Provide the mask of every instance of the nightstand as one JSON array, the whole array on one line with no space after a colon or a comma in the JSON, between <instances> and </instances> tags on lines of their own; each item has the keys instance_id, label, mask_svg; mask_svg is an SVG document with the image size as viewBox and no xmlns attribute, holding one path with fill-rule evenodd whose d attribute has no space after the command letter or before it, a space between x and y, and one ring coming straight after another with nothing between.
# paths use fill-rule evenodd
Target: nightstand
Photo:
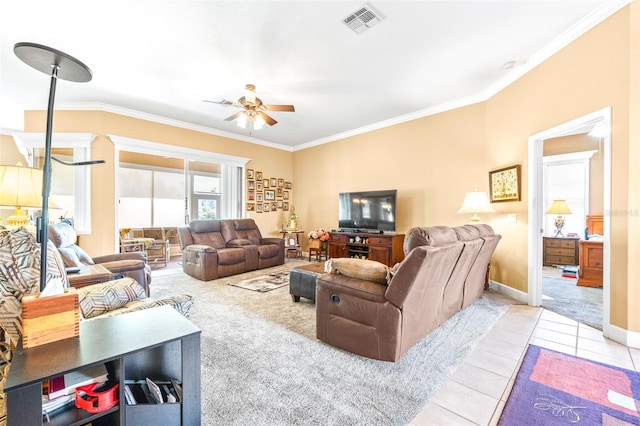
<instances>
[{"instance_id":1,"label":"nightstand","mask_svg":"<svg viewBox=\"0 0 640 426\"><path fill-rule=\"evenodd\" d=\"M543 266L562 265L579 265L579 238L569 238L543 237Z\"/></svg>"},{"instance_id":2,"label":"nightstand","mask_svg":"<svg viewBox=\"0 0 640 426\"><path fill-rule=\"evenodd\" d=\"M103 266L99 264L92 265L84 265L78 273L69 273L68 276L69 283L71 287L80 288L85 286L108 281L113 280L113 274Z\"/></svg>"}]
</instances>

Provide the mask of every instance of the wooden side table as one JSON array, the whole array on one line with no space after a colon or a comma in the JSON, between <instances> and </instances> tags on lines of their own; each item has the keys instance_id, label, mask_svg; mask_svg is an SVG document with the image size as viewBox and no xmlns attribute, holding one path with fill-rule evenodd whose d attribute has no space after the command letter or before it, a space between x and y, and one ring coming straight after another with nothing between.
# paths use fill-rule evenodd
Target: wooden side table
<instances>
[{"instance_id":1,"label":"wooden side table","mask_svg":"<svg viewBox=\"0 0 640 426\"><path fill-rule=\"evenodd\" d=\"M302 257L302 249L299 240L299 235L305 232L302 230L282 230L279 232L283 235L283 239L286 239L288 235L295 234L295 244L292 244L293 237L286 241L285 242L285 252L288 257L292 255L295 257Z\"/></svg>"},{"instance_id":2,"label":"wooden side table","mask_svg":"<svg viewBox=\"0 0 640 426\"><path fill-rule=\"evenodd\" d=\"M113 280L113 274L103 266L99 264L92 265L86 265L77 273L69 273L68 276L69 283L71 287L80 288L85 286L108 281Z\"/></svg>"}]
</instances>

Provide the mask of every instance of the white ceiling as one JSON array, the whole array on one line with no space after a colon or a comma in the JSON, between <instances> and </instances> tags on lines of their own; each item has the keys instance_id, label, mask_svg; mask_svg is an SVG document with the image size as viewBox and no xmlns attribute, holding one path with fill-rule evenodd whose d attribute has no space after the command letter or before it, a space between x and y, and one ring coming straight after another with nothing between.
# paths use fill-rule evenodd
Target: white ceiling
<instances>
[{"instance_id":1,"label":"white ceiling","mask_svg":"<svg viewBox=\"0 0 640 426\"><path fill-rule=\"evenodd\" d=\"M485 99L631 0L373 1L369 4L386 18L379 24L358 35L341 21L366 3L359 1L242 1L172 0L134 1L2 0L0 7L0 131L22 131L22 110L47 107L50 78L21 62L12 51L16 42L33 42L53 47L79 59L91 68L94 77L90 83L58 82L55 109L100 109L171 122L209 132L292 150ZM247 83L255 84L258 96L267 104L295 104L296 112L268 112L280 123L251 133L223 120L236 110L207 102L203 99L237 101ZM513 69L505 70L504 63L515 61Z\"/></svg>"}]
</instances>

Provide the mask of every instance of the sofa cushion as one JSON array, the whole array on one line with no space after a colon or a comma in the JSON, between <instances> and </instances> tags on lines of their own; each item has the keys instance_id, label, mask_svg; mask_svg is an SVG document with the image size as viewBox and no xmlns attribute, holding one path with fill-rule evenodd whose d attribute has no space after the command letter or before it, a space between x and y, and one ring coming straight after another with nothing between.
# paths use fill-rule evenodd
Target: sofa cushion
<instances>
[{"instance_id":1,"label":"sofa cushion","mask_svg":"<svg viewBox=\"0 0 640 426\"><path fill-rule=\"evenodd\" d=\"M259 259L268 259L279 256L282 251L282 249L279 245L270 244L266 245L262 245L258 246Z\"/></svg>"},{"instance_id":2,"label":"sofa cushion","mask_svg":"<svg viewBox=\"0 0 640 426\"><path fill-rule=\"evenodd\" d=\"M387 284L391 277L389 267L379 262L370 260L346 258L332 258L325 262L325 271L329 273L340 274L350 277L374 282L382 284Z\"/></svg>"},{"instance_id":3,"label":"sofa cushion","mask_svg":"<svg viewBox=\"0 0 640 426\"><path fill-rule=\"evenodd\" d=\"M143 287L132 278L126 277L121 279L87 286L78 289L79 304L81 312L84 318L92 318L122 307L132 301L146 298L146 293Z\"/></svg>"},{"instance_id":4,"label":"sofa cushion","mask_svg":"<svg viewBox=\"0 0 640 426\"><path fill-rule=\"evenodd\" d=\"M207 233L192 233L192 238L195 245L204 245L212 247L217 249L221 249L226 247L226 242L221 232L209 232Z\"/></svg>"},{"instance_id":5,"label":"sofa cushion","mask_svg":"<svg viewBox=\"0 0 640 426\"><path fill-rule=\"evenodd\" d=\"M231 247L218 251L218 265L233 265L245 262L245 250L239 247L235 248Z\"/></svg>"},{"instance_id":6,"label":"sofa cushion","mask_svg":"<svg viewBox=\"0 0 640 426\"><path fill-rule=\"evenodd\" d=\"M238 247L250 245L253 245L251 241L247 239L234 239L227 242L227 246L230 247Z\"/></svg>"}]
</instances>

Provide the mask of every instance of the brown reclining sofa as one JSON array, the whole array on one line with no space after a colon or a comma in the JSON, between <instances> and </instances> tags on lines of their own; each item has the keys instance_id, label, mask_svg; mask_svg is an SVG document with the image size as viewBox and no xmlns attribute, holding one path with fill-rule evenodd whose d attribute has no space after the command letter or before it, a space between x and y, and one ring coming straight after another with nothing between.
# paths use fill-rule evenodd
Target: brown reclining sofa
<instances>
[{"instance_id":1,"label":"brown reclining sofa","mask_svg":"<svg viewBox=\"0 0 640 426\"><path fill-rule=\"evenodd\" d=\"M284 264L284 238L263 238L253 219L229 219L227 220L193 220L187 226L178 228L178 233L182 255L183 272L200 280L206 281L250 271Z\"/></svg>"},{"instance_id":2,"label":"brown reclining sofa","mask_svg":"<svg viewBox=\"0 0 640 426\"><path fill-rule=\"evenodd\" d=\"M397 361L415 344L456 313L482 296L490 259L501 237L489 225L475 224L452 228L443 226L413 228L408 233L404 245L405 259L392 269L393 273L389 281L383 284L359 278L357 273L350 276L338 273L323 274L318 278L316 290L316 308L317 338L329 344L366 357L387 361Z\"/></svg>"}]
</instances>

